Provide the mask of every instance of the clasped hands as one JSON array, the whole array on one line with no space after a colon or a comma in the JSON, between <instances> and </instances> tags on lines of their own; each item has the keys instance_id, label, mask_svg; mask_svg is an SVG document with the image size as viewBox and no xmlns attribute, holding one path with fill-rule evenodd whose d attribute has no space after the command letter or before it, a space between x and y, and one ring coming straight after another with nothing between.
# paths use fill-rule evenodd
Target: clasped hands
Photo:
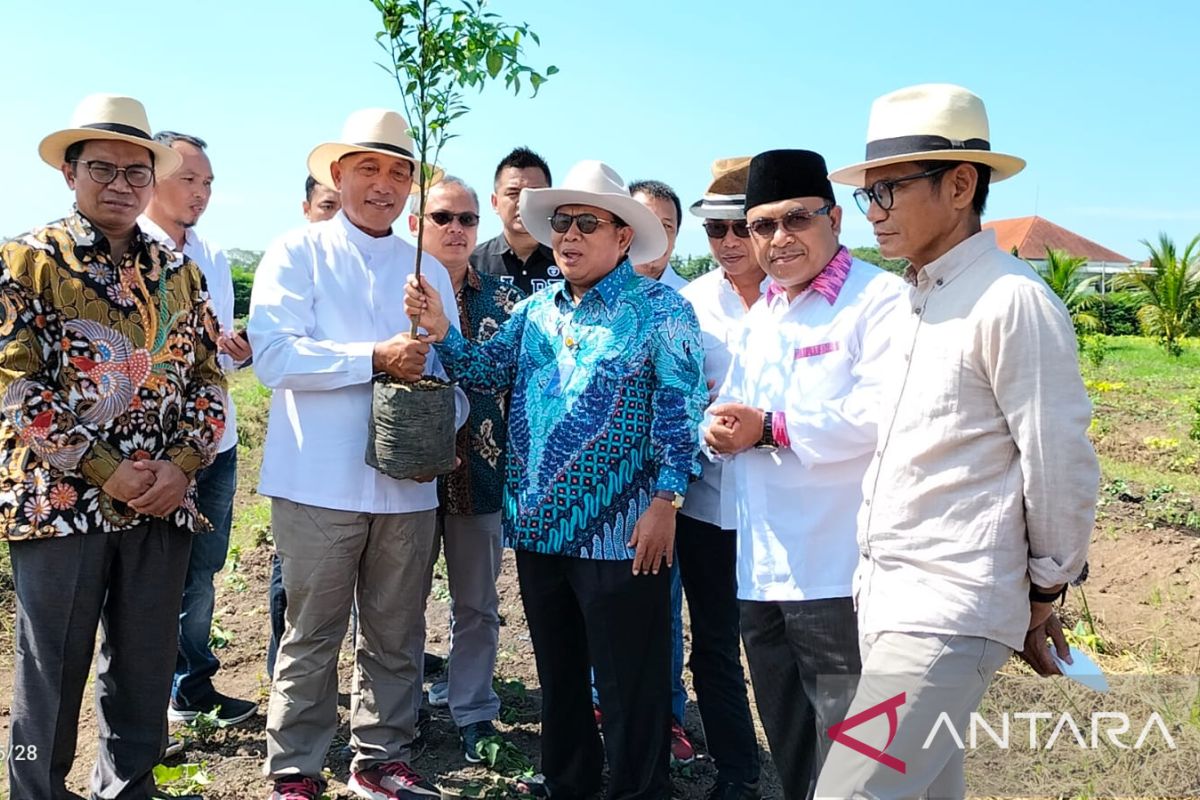
<instances>
[{"instance_id":1,"label":"clasped hands","mask_svg":"<svg viewBox=\"0 0 1200 800\"><path fill-rule=\"evenodd\" d=\"M123 461L103 485L102 490L114 498L123 502L135 512L156 517L166 517L181 506L191 481L175 463L165 460L147 460L135 461L127 459Z\"/></svg>"}]
</instances>

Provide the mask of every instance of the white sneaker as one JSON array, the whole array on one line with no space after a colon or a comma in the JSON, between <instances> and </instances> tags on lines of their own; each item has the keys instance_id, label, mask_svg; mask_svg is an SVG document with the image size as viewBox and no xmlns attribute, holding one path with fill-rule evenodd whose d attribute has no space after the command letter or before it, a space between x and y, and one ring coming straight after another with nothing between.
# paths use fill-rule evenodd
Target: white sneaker
<instances>
[{"instance_id":1,"label":"white sneaker","mask_svg":"<svg viewBox=\"0 0 1200 800\"><path fill-rule=\"evenodd\" d=\"M439 708L448 706L449 702L449 696L448 681L443 680L431 684L428 693L428 701L430 706Z\"/></svg>"}]
</instances>

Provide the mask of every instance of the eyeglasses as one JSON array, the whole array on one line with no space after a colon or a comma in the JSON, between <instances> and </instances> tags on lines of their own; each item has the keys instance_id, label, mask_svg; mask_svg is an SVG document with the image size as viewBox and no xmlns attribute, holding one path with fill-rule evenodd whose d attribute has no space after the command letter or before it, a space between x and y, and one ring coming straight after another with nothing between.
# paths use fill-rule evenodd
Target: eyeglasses
<instances>
[{"instance_id":1,"label":"eyeglasses","mask_svg":"<svg viewBox=\"0 0 1200 800\"><path fill-rule=\"evenodd\" d=\"M817 216L829 215L835 204L827 204L811 212L804 209L794 209L786 213L781 219L771 218L760 218L748 223L748 228L755 236L765 239L772 237L781 222L785 231L796 233L806 230Z\"/></svg>"},{"instance_id":2,"label":"eyeglasses","mask_svg":"<svg viewBox=\"0 0 1200 800\"><path fill-rule=\"evenodd\" d=\"M952 168L955 164L947 164L919 173L893 179L876 181L869 187L859 188L854 191L853 196L859 209L866 215L869 211L869 207L873 201L883 212L892 209L894 202L894 192L896 185L924 178L935 176Z\"/></svg>"},{"instance_id":3,"label":"eyeglasses","mask_svg":"<svg viewBox=\"0 0 1200 800\"><path fill-rule=\"evenodd\" d=\"M715 240L723 240L731 228L736 237L744 239L749 238L750 234L750 230L745 220L739 220L730 222L722 221L708 220L703 225L705 231L708 237Z\"/></svg>"},{"instance_id":4,"label":"eyeglasses","mask_svg":"<svg viewBox=\"0 0 1200 800\"><path fill-rule=\"evenodd\" d=\"M154 179L154 171L152 167L141 165L133 165L123 168L119 168L114 164L102 161L90 161L75 159L72 164L82 164L87 170L92 180L103 185L111 184L116 178L119 173L123 173L127 184L134 188L143 188L149 185Z\"/></svg>"},{"instance_id":5,"label":"eyeglasses","mask_svg":"<svg viewBox=\"0 0 1200 800\"><path fill-rule=\"evenodd\" d=\"M614 225L619 227L623 224L613 220L602 219L591 213L585 213L574 215L561 212L557 212L548 218L552 229L558 233L567 233L574 222L581 234L592 234L601 223Z\"/></svg>"},{"instance_id":6,"label":"eyeglasses","mask_svg":"<svg viewBox=\"0 0 1200 800\"><path fill-rule=\"evenodd\" d=\"M434 223L441 227L448 226L455 218L465 228L472 228L477 226L480 220L480 216L473 212L467 212L455 213L444 211L436 211L427 215Z\"/></svg>"}]
</instances>

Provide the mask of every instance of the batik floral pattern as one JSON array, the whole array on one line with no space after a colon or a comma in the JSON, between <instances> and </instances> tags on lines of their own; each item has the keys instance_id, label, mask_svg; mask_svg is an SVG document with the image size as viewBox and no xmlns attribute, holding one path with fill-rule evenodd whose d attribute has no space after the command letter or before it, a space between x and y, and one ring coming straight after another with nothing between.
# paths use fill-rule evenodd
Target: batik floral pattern
<instances>
[{"instance_id":1,"label":"batik floral pattern","mask_svg":"<svg viewBox=\"0 0 1200 800\"><path fill-rule=\"evenodd\" d=\"M119 265L112 262L106 240L78 213L0 245L0 510L0 539L12 540L129 529L145 520L100 488L123 460L169 459L190 476L213 459L224 425L224 380L217 364L210 310L199 269L191 261L177 260L154 240L136 233ZM207 526L195 510L193 488L171 521L193 531Z\"/></svg>"}]
</instances>

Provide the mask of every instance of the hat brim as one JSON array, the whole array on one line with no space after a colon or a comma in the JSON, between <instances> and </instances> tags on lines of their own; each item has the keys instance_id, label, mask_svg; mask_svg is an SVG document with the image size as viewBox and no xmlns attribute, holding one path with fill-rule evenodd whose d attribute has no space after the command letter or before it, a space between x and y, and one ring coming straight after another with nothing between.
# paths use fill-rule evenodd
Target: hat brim
<instances>
[{"instance_id":1,"label":"hat brim","mask_svg":"<svg viewBox=\"0 0 1200 800\"><path fill-rule=\"evenodd\" d=\"M744 203L745 195L736 196L723 196L729 199L718 199L706 197L693 203L689 208L689 212L695 216L705 219L736 220L745 219Z\"/></svg>"},{"instance_id":2,"label":"hat brim","mask_svg":"<svg viewBox=\"0 0 1200 800\"><path fill-rule=\"evenodd\" d=\"M829 178L832 182L861 188L865 183L865 174L868 170L900 163L920 161L946 161L980 163L992 168L991 184L1014 176L1024 169L1026 161L1016 156L984 150L959 150L922 151L907 153L866 161L839 169L829 174Z\"/></svg>"},{"instance_id":3,"label":"hat brim","mask_svg":"<svg viewBox=\"0 0 1200 800\"><path fill-rule=\"evenodd\" d=\"M548 218L562 205L584 205L593 206L609 211L623 220L634 230L634 238L629 250L629 259L635 264L642 264L656 260L666 252L668 241L661 222L645 205L627 195L552 188L522 189L519 201L519 209L522 223L526 229L538 242L552 247L552 229Z\"/></svg>"},{"instance_id":4,"label":"hat brim","mask_svg":"<svg viewBox=\"0 0 1200 800\"><path fill-rule=\"evenodd\" d=\"M56 169L60 169L65 163L66 150L73 144L84 141L95 140L121 141L141 146L153 153L155 178L162 179L177 171L182 165L183 161L182 155L176 150L149 139L127 134L90 128L72 128L58 131L46 136L39 145L38 152L44 162Z\"/></svg>"},{"instance_id":5,"label":"hat brim","mask_svg":"<svg viewBox=\"0 0 1200 800\"><path fill-rule=\"evenodd\" d=\"M356 153L373 153L407 161L414 165L414 178L410 194L415 194L420 191L422 171L420 161L383 148L374 148L335 142L328 142L317 146L309 155L307 164L310 175L320 184L336 191L337 187L332 177L331 166L345 156ZM436 184L444 175L444 170L434 167L429 186Z\"/></svg>"}]
</instances>

